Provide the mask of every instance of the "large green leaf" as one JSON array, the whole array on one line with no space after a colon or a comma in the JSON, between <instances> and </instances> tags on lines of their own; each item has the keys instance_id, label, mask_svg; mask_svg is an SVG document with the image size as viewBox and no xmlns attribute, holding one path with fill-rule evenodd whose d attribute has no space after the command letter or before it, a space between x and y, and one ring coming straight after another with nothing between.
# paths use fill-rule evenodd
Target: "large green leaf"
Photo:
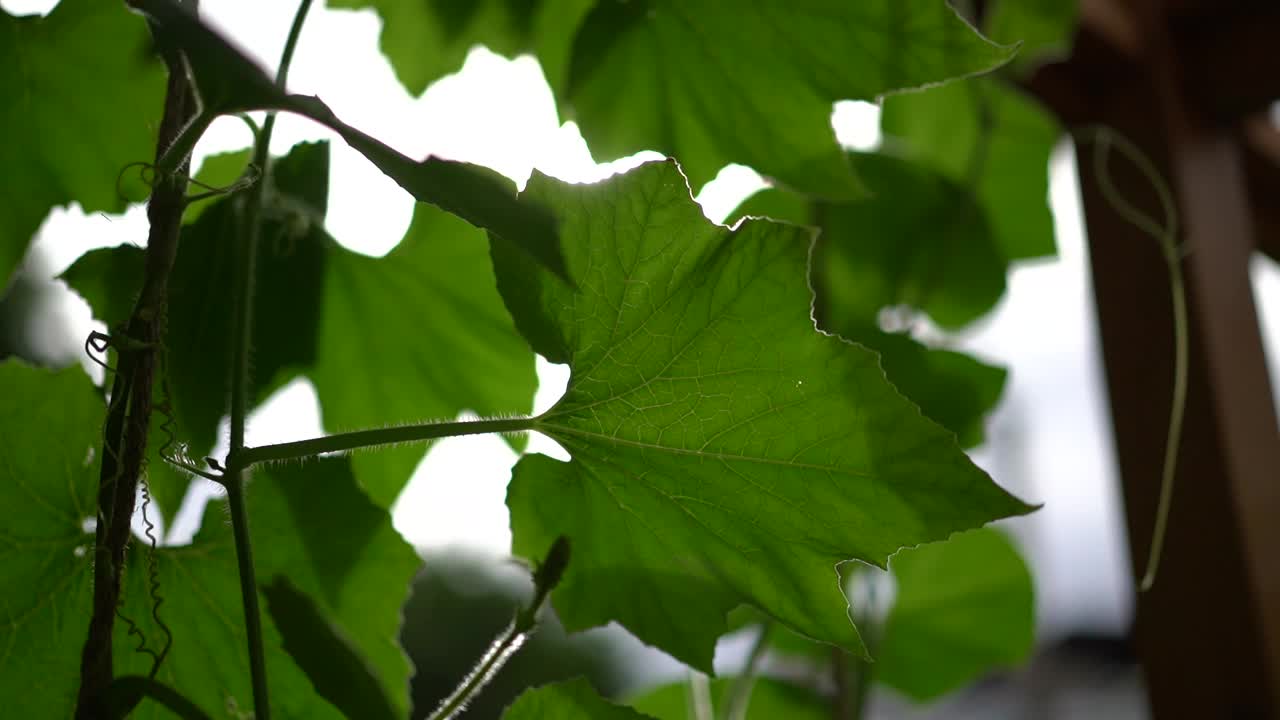
<instances>
[{"instance_id":1,"label":"large green leaf","mask_svg":"<svg viewBox=\"0 0 1280 720\"><path fill-rule=\"evenodd\" d=\"M580 678L575 680L547 685L524 692L503 714L503 720L654 720L628 707L616 705L600 697L588 681Z\"/></svg>"},{"instance_id":2,"label":"large green leaf","mask_svg":"<svg viewBox=\"0 0 1280 720\"><path fill-rule=\"evenodd\" d=\"M744 4L735 0L649 0L634 2L600 1L583 23L576 38L563 99L598 159L607 160L651 148L678 158L696 189L729 163L742 163L799 190L832 198L854 197L861 191L829 126L833 102L843 99L873 99L890 92L991 70L1009 58L1014 50L987 43L940 0L872 0L856 3L833 3L828 0L773 0Z\"/></svg>"},{"instance_id":3,"label":"large green leaf","mask_svg":"<svg viewBox=\"0 0 1280 720\"><path fill-rule=\"evenodd\" d=\"M596 0L478 0L460 3L455 0L331 0L329 6L341 8L375 8L383 20L380 46L390 60L401 83L414 95L421 94L432 81L460 69L469 50L477 44L486 46L495 52L509 56L532 51L538 58L554 87L562 79L575 30Z\"/></svg>"},{"instance_id":4,"label":"large green leaf","mask_svg":"<svg viewBox=\"0 0 1280 720\"><path fill-rule=\"evenodd\" d=\"M98 474L96 450L105 409L99 394L78 367L52 374L10 362L0 365L0 390L7 399L0 417L0 572L0 695L6 698L6 712L16 717L69 717L79 683L79 658L92 606L92 532L86 532L86 520L94 516ZM346 460L327 459L298 468L260 473L250 486L248 500L258 573L265 579L284 572L342 624L384 679L400 713L407 713L408 663L396 643L401 604L419 560L392 528L388 514L375 506L356 488ZM224 510L216 501L206 513L201 531L190 546L160 549L155 556L162 604L157 612L173 632L173 645L156 678L190 698L215 717L231 705L247 711L252 705L235 553ZM275 625L265 618L267 660L277 715L284 718L337 717L281 648ZM129 554L121 613L139 626L151 648L159 650L164 637L152 618L147 550L136 543ZM135 651L124 621L116 624L115 665L117 674L147 674L152 659ZM168 717L153 704L143 703L135 717Z\"/></svg>"},{"instance_id":5,"label":"large green leaf","mask_svg":"<svg viewBox=\"0 0 1280 720\"><path fill-rule=\"evenodd\" d=\"M841 204L824 204L820 210L822 235L815 251L815 263L827 277L825 302L859 319L874 321L882 309L905 306L923 311L944 328L959 328L985 314L1004 293L1007 262L994 241L985 213L965 187L918 165L888 155L855 154L855 166L873 192L873 197Z\"/></svg>"},{"instance_id":6,"label":"large green leaf","mask_svg":"<svg viewBox=\"0 0 1280 720\"><path fill-rule=\"evenodd\" d=\"M887 619L873 669L877 679L918 700L930 700L962 686L993 669L1021 665L1034 645L1034 598L1031 574L1016 548L1004 534L990 527L953 536L950 540L900 551L889 564L897 583L896 599Z\"/></svg>"},{"instance_id":7,"label":"large green leaf","mask_svg":"<svg viewBox=\"0 0 1280 720\"><path fill-rule=\"evenodd\" d=\"M419 205L406 238L386 258L372 259L341 248L323 229L328 173L328 143L303 143L274 164L274 193L269 194L258 261L254 332L254 397L260 399L302 371L314 379L327 429L344 430L426 418L451 418L466 409L487 415L530 413L536 384L533 355L518 336L496 290L484 235L463 221L428 205ZM186 229L172 277L168 321L167 360L181 435L200 453L212 447L217 420L224 414L230 368L228 299L233 263L230 239L238 229L237 199L220 201ZM89 253L66 272L65 278L109 324L123 319L103 312L126 312L140 276L141 251L124 247ZM361 483L379 505L390 506L424 452L421 446L357 455L353 460Z\"/></svg>"},{"instance_id":8,"label":"large green leaf","mask_svg":"<svg viewBox=\"0 0 1280 720\"><path fill-rule=\"evenodd\" d=\"M1003 83L986 79L973 79L886 98L882 118L886 146L930 166L973 191L977 201L984 209L997 246L1008 260L1030 259L1055 253L1053 220L1049 204L1049 157L1062 131L1053 118L1035 101Z\"/></svg>"},{"instance_id":9,"label":"large green leaf","mask_svg":"<svg viewBox=\"0 0 1280 720\"><path fill-rule=\"evenodd\" d=\"M794 226L749 219L730 231L705 221L677 166L668 160L592 186L569 186L535 175L528 191L555 209L562 224L567 262L578 289L531 267L501 242L493 244L499 288L520 329L538 353L572 368L567 393L533 425L569 450L572 463L529 455L517 465L508 495L516 553L535 558L561 533L570 537L576 557L552 600L568 628L577 629L617 620L642 639L697 667L709 670L715 641L725 630L725 613L742 603L753 604L804 635L862 653L862 646L836 582L835 566L854 557L881 567L896 549L1031 509L993 484L960 450L951 434L926 419L886 381L873 352L814 331L806 273L812 233Z\"/></svg>"},{"instance_id":10,"label":"large green leaf","mask_svg":"<svg viewBox=\"0 0 1280 720\"><path fill-rule=\"evenodd\" d=\"M34 233L51 208L75 202L86 212L120 212L126 203L117 190L136 201L145 194L137 172L120 174L129 163L150 161L154 157L156 123L164 90L164 70L150 55L146 24L119 3L94 0L62 0L49 15L16 17L0 9L0 131L0 165L8 178L0 197L0 293L23 256Z\"/></svg>"},{"instance_id":11,"label":"large green leaf","mask_svg":"<svg viewBox=\"0 0 1280 720\"><path fill-rule=\"evenodd\" d=\"M810 689L765 677L759 677L754 681L744 720L829 720L833 715L832 704ZM689 687L686 682L655 687L629 702L635 709L660 720L685 720L689 719L688 706ZM717 703L716 709L722 711L734 682L731 677L710 682L712 696Z\"/></svg>"}]
</instances>

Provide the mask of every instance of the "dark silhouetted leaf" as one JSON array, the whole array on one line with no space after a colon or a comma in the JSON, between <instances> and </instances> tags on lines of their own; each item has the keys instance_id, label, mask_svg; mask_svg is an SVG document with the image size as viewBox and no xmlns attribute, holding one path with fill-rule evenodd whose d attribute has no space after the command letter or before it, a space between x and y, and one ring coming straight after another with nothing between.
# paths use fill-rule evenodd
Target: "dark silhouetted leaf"
<instances>
[{"instance_id":1,"label":"dark silhouetted leaf","mask_svg":"<svg viewBox=\"0 0 1280 720\"><path fill-rule=\"evenodd\" d=\"M272 618L282 637L282 645L311 681L317 692L351 719L392 720L404 714L397 711L371 666L346 635L313 600L295 586L284 575L278 575L262 589Z\"/></svg>"}]
</instances>

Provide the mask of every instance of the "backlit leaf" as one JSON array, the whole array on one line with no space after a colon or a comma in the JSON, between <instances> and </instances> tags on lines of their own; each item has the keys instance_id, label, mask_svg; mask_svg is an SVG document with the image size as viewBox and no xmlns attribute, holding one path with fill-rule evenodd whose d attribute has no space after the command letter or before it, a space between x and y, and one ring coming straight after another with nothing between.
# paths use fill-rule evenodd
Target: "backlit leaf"
<instances>
[{"instance_id":1,"label":"backlit leaf","mask_svg":"<svg viewBox=\"0 0 1280 720\"><path fill-rule=\"evenodd\" d=\"M884 628L874 667L877 679L918 700L931 700L975 680L992 669L1015 667L1024 661L1034 645L1034 593L1029 569L1009 538L992 527L954 535L950 540L901 551L889 562L898 590Z\"/></svg>"},{"instance_id":2,"label":"backlit leaf","mask_svg":"<svg viewBox=\"0 0 1280 720\"><path fill-rule=\"evenodd\" d=\"M269 194L258 260L254 332L253 394L258 401L300 373L309 375L315 383L326 428L336 431L427 419L452 418L465 409L484 415L529 413L536 384L533 355L519 337L496 291L485 235L461 220L430 206L419 205L407 236L387 257L374 259L343 249L324 231L328 170L328 143L303 143L274 164L275 193ZM229 302L233 248L228 241L238 230L238 197L216 202L197 222L186 227L170 285L167 363L177 412L179 437L190 442L197 456L213 446L215 426L225 412L231 363L229 314L221 310ZM141 250L123 247L89 253L70 268L64 276L109 325L120 320L109 312L127 312L141 273ZM361 483L379 505L390 506L425 450L419 446L357 455L352 460Z\"/></svg>"},{"instance_id":3,"label":"backlit leaf","mask_svg":"<svg viewBox=\"0 0 1280 720\"><path fill-rule=\"evenodd\" d=\"M576 37L563 100L598 159L608 160L650 148L678 158L696 189L728 163L742 163L799 190L831 198L854 197L861 191L829 126L833 102L844 99L873 100L887 93L990 70L1008 59L1014 50L986 42L939 0L878 0L834 4L826 0L774 0L745 4L732 0L648 0L633 2L603 1L587 16Z\"/></svg>"},{"instance_id":4,"label":"backlit leaf","mask_svg":"<svg viewBox=\"0 0 1280 720\"><path fill-rule=\"evenodd\" d=\"M567 261L577 289L532 267L501 242L493 245L499 288L520 329L537 352L572 369L562 400L535 421L535 429L554 438L574 456L570 463L529 455L518 463L508 495L516 554L535 558L561 533L570 537L576 556L552 600L568 628L578 629L617 620L642 639L697 667L709 671L715 640L725 631L725 613L742 603L752 604L804 635L862 653L862 647L837 584L836 565L854 558L881 566L896 549L1031 509L999 488L961 452L951 434L926 419L885 380L875 353L816 331L810 316L812 297L806 276L812 233L795 226L750 219L731 230L706 222L674 162L650 164L595 186L569 186L535 175L527 191L554 208L562 225Z\"/></svg>"},{"instance_id":5,"label":"backlit leaf","mask_svg":"<svg viewBox=\"0 0 1280 720\"><path fill-rule=\"evenodd\" d=\"M1053 218L1049 206L1049 158L1062 131L1056 122L1035 100L998 81L981 78L931 88L921 92L886 97L882 118L886 146L930 167L972 190L977 202L984 208L995 242L1006 260L1016 260L1049 256L1055 253Z\"/></svg>"},{"instance_id":6,"label":"backlit leaf","mask_svg":"<svg viewBox=\"0 0 1280 720\"><path fill-rule=\"evenodd\" d=\"M0 417L0 508L4 515L0 545L0 695L6 698L6 712L16 717L70 717L79 681L79 660L91 612L93 534L85 520L95 517L100 429L106 406L79 367L52 373L11 362L0 364L0 390L8 400ZM375 506L356 488L346 460L325 459L301 468L259 473L250 486L248 502L258 572L264 580L284 571L342 624L389 685L388 692L402 715L407 714L408 663L395 641L408 582L419 564L416 556L392 528L388 514ZM247 711L252 705L236 559L225 509L215 500L206 513L201 530L190 546L159 549L156 554L162 619L173 632L173 645L156 678L181 692L215 718L232 706ZM268 670L276 713L283 718L340 717L314 690L283 649L271 618L264 618ZM159 650L165 638L152 618L147 549L136 541L129 553L121 613L136 623L152 649ZM116 674L148 674L152 658L137 651L124 622L117 620L114 642ZM131 718L169 717L160 707L145 701Z\"/></svg>"},{"instance_id":7,"label":"backlit leaf","mask_svg":"<svg viewBox=\"0 0 1280 720\"><path fill-rule=\"evenodd\" d=\"M48 16L14 16L0 8L0 123L0 164L8 178L0 195L0 294L23 256L33 235L51 208L75 202L86 212L122 212L128 198L137 201L147 194L137 171L123 172L129 163L152 161L155 151L155 129L161 109L165 73L160 63L151 57L149 35L144 21L119 3L94 0L61 0Z\"/></svg>"},{"instance_id":8,"label":"backlit leaf","mask_svg":"<svg viewBox=\"0 0 1280 720\"><path fill-rule=\"evenodd\" d=\"M855 166L865 179L874 196L842 204L824 204L820 210L822 234L815 250L815 264L826 275L825 302L858 318L874 320L882 309L905 306L923 311L944 328L959 328L985 314L1004 293L1007 262L995 243L984 212L964 186L916 165L888 155L856 154Z\"/></svg>"},{"instance_id":9,"label":"backlit leaf","mask_svg":"<svg viewBox=\"0 0 1280 720\"><path fill-rule=\"evenodd\" d=\"M530 413L537 380L533 355L518 335L497 291L484 235L464 222L432 207L419 205L404 240L387 256L377 260L345 251L328 267L319 337L321 351L311 374L319 394L326 428L333 431L454 417L464 409L482 416ZM358 477L375 501L390 506L425 451L421 445L356 454L352 460ZM522 447L523 438L510 438L514 447Z\"/></svg>"},{"instance_id":10,"label":"backlit leaf","mask_svg":"<svg viewBox=\"0 0 1280 720\"><path fill-rule=\"evenodd\" d=\"M383 20L380 44L383 52L390 59L401 83L414 95L420 95L430 83L461 68L468 52L474 45L484 45L494 52L511 57L528 52L536 54L554 87L566 68L574 31L596 0L477 0L459 3L454 0L330 0L330 8L375 8Z\"/></svg>"}]
</instances>

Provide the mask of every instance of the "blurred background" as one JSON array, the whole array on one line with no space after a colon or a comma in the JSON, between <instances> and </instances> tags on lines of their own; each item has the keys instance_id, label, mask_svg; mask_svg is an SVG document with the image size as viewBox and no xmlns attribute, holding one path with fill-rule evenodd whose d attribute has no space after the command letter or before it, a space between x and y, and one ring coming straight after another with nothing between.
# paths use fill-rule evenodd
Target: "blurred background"
<instances>
[{"instance_id":1,"label":"blurred background","mask_svg":"<svg viewBox=\"0 0 1280 720\"><path fill-rule=\"evenodd\" d=\"M952 338L955 346L1010 369L999 408L989 417L986 441L971 454L1004 488L1044 507L1034 514L1002 523L1026 557L1035 581L1037 649L1025 667L992 676L936 704L918 705L888 690L875 690L870 718L1141 718L1149 715L1131 636L1134 591L1102 369L1073 145L1064 139L1051 157L1051 197L1058 247L1056 258L1014 265L1002 303L981 323ZM523 186L534 169L567 181L592 182L659 156L653 152L597 165L574 123L561 123L537 62L528 56L509 60L477 47L461 71L432 85L420 99L409 96L378 49L379 18L371 11L339 11L317 6L310 16L291 71L291 91L321 94L337 114L414 158L431 154L491 166ZM515 455L500 437L447 438L430 449L394 507L395 526L427 559L405 612L404 640L419 671L412 690L420 712L447 693L530 591L527 574L506 558L511 539L503 496ZM20 272L0 298L0 356L13 354L55 367L80 362L93 375L101 372L83 357L84 338L97 324L84 301L54 278L90 248L144 243L147 223L139 206L120 216L86 215L74 206L55 210L48 216ZM569 637L552 621L535 636L467 717L495 717L521 686L588 672L602 692L623 695L686 677L682 665L612 627ZM409 226L414 201L329 131L286 114L278 123L272 152L282 154L299 140L333 139L327 231L344 246L373 257L389 253ZM201 13L269 68L275 64L294 9L293 3L206 0ZM322 434L316 393L304 379L283 387L250 419L250 445L300 439ZM1272 378L1280 377L1280 268L1259 254L1249 266ZM765 182L748 168L730 166L697 195L707 217L719 222ZM879 143L879 107L844 101L833 108L832 123L843 145L870 150ZM243 149L252 141L241 122L219 120L197 147L193 167L210 154ZM170 544L189 540L216 486L200 480L165 535ZM538 412L554 403L567 382L567 369L539 360ZM753 639L747 630L725 638L716 658L718 667L740 666ZM45 13L56 0L0 0L11 13ZM566 457L555 443L536 436L528 450Z\"/></svg>"}]
</instances>

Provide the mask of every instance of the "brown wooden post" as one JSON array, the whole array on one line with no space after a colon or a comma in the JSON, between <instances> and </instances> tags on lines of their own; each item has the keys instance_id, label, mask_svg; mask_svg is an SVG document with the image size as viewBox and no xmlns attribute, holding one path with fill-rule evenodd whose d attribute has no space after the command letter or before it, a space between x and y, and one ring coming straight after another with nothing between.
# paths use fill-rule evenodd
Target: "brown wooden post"
<instances>
[{"instance_id":1,"label":"brown wooden post","mask_svg":"<svg viewBox=\"0 0 1280 720\"><path fill-rule=\"evenodd\" d=\"M1203 79L1181 75L1170 7L1178 3L1085 1L1085 22L1070 60L1042 69L1029 85L1070 127L1094 122L1120 131L1152 158L1177 195L1190 317L1190 381L1186 420L1163 564L1154 590L1138 596L1135 633L1154 718L1280 718L1280 438L1246 264L1255 243L1241 150L1235 126L1197 103L1191 90ZM1169 280L1158 244L1121 219L1101 193L1089 146L1078 143L1078 160L1096 298L1135 578L1144 572L1155 516L1171 396L1174 342ZM1125 198L1160 218L1151 185L1119 157L1111 158L1111 172ZM1217 5L1224 14L1234 2Z\"/></svg>"}]
</instances>

